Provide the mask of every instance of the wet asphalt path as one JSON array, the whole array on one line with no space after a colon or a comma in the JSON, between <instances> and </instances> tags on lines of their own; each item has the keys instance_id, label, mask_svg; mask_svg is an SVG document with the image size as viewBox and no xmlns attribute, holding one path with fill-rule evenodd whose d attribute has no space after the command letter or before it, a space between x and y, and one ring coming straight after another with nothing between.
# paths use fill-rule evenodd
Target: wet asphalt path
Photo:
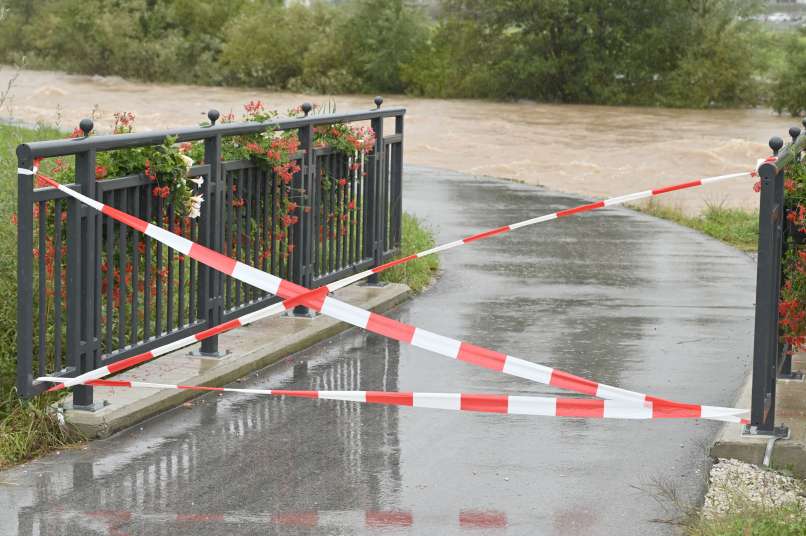
<instances>
[{"instance_id":1,"label":"wet asphalt path","mask_svg":"<svg viewBox=\"0 0 806 536\"><path fill-rule=\"evenodd\" d=\"M719 424L702 421L626 421L490 415L297 399L211 395L82 450L59 453L0 475L0 533L13 535L124 534L184 535L347 534L633 535L674 534L678 529L666 522L677 515L658 489L673 489L685 501L700 498L707 469L706 447ZM687 401L729 406L747 370L752 339L754 265L749 257L691 231L623 209L610 209L520 230L444 253L442 276L434 286L390 315L419 326L614 385ZM566 395L551 388L473 367L353 329L248 378L239 387L479 392ZM429 221L441 242L580 203L579 199L517 184L409 167L405 183L405 208Z\"/></svg>"}]
</instances>

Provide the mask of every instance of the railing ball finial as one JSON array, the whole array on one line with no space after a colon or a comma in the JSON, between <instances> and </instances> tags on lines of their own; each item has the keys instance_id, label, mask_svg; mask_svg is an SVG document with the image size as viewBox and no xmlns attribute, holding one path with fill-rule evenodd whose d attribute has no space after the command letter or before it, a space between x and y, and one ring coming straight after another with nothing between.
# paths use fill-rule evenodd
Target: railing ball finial
<instances>
[{"instance_id":1,"label":"railing ball finial","mask_svg":"<svg viewBox=\"0 0 806 536\"><path fill-rule=\"evenodd\" d=\"M311 111L312 109L312 104L309 102L305 102L301 105L301 109L303 112L305 117L307 117Z\"/></svg>"},{"instance_id":2,"label":"railing ball finial","mask_svg":"<svg viewBox=\"0 0 806 536\"><path fill-rule=\"evenodd\" d=\"M90 133L94 128L94 124L92 120L88 118L85 118L80 121L79 125L79 129L84 133L84 137L88 137Z\"/></svg>"},{"instance_id":3,"label":"railing ball finial","mask_svg":"<svg viewBox=\"0 0 806 536\"><path fill-rule=\"evenodd\" d=\"M376 109L380 109L381 106L384 100L382 96L377 96L374 98L374 102L376 106Z\"/></svg>"},{"instance_id":4,"label":"railing ball finial","mask_svg":"<svg viewBox=\"0 0 806 536\"><path fill-rule=\"evenodd\" d=\"M795 126L796 127L791 127L788 132L792 139L792 142L794 142L800 134L801 133L801 129L799 127Z\"/></svg>"},{"instance_id":5,"label":"railing ball finial","mask_svg":"<svg viewBox=\"0 0 806 536\"><path fill-rule=\"evenodd\" d=\"M207 114L208 119L210 120L211 126L215 126L216 121L220 118L220 113L218 110L214 109L210 109Z\"/></svg>"},{"instance_id":6,"label":"railing ball finial","mask_svg":"<svg viewBox=\"0 0 806 536\"><path fill-rule=\"evenodd\" d=\"M769 139L769 145L773 152L773 156L777 156L780 149L783 147L784 143L783 139L777 136L775 136Z\"/></svg>"}]
</instances>

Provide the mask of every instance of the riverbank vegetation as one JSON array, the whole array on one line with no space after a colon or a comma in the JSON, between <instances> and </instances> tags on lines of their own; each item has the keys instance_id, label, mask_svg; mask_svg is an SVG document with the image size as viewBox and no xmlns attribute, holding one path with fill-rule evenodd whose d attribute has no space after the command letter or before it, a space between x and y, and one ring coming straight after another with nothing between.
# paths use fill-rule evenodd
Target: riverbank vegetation
<instances>
[{"instance_id":1,"label":"riverbank vegetation","mask_svg":"<svg viewBox=\"0 0 806 536\"><path fill-rule=\"evenodd\" d=\"M15 381L16 367L16 303L17 285L16 260L17 230L12 217L16 211L17 181L11 178L16 175L16 146L23 142L65 137L64 133L49 127L30 129L0 124L0 175L7 180L0 181L0 295L11 298L0 301L0 467L17 463L43 453L79 442L81 438L76 432L62 425L58 415L49 405L59 397L42 396L29 402L16 397Z\"/></svg>"},{"instance_id":2,"label":"riverbank vegetation","mask_svg":"<svg viewBox=\"0 0 806 536\"><path fill-rule=\"evenodd\" d=\"M88 74L113 75L142 80L219 85L239 85L281 90L333 93L364 92L407 93L431 97L509 99L529 99L550 102L696 107L725 107L766 105L795 114L806 111L806 96L798 82L806 77L806 31L774 30L755 19L764 8L763 2L740 0L673 0L608 2L601 0L569 0L562 2L499 0L441 0L427 10L405 0L349 0L337 3L314 1L311 6L277 0L119 0L111 3L104 0L2 0L4 17L0 17L0 62Z\"/></svg>"},{"instance_id":3,"label":"riverbank vegetation","mask_svg":"<svg viewBox=\"0 0 806 536\"><path fill-rule=\"evenodd\" d=\"M650 202L630 207L636 210L689 227L717 239L746 252L756 251L759 231L758 212L734 208L728 208L717 205L707 206L699 215L691 216L679 209L650 199Z\"/></svg>"}]
</instances>

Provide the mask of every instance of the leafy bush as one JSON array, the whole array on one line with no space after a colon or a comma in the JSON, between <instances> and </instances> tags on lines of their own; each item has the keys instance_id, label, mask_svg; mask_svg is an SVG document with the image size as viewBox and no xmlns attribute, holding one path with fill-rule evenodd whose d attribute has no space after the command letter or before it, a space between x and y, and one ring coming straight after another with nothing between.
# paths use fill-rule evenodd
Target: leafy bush
<instances>
[{"instance_id":1,"label":"leafy bush","mask_svg":"<svg viewBox=\"0 0 806 536\"><path fill-rule=\"evenodd\" d=\"M27 65L89 74L116 75L147 80L254 86L285 90L337 93L362 92L405 92L434 97L525 98L543 101L702 107L756 105L769 93L776 109L798 113L805 108L797 84L806 69L806 45L796 40L787 45L788 62L780 62L771 51L780 49L782 38L763 31L751 17L762 5L756 1L624 0L567 0L559 3L540 0L443 0L434 21L428 19L423 10L408 0L347 0L337 4L319 1L306 5L275 0L252 1L182 0L6 0L8 14L0 23L0 60L11 64L27 56ZM777 91L765 91L772 82Z\"/></svg>"},{"instance_id":2,"label":"leafy bush","mask_svg":"<svg viewBox=\"0 0 806 536\"><path fill-rule=\"evenodd\" d=\"M802 29L800 33L788 36L782 47L784 54L783 62L776 68L775 81L773 85L771 105L779 113L786 111L795 116L806 113L806 91L804 91L803 84L806 79L806 29Z\"/></svg>"}]
</instances>

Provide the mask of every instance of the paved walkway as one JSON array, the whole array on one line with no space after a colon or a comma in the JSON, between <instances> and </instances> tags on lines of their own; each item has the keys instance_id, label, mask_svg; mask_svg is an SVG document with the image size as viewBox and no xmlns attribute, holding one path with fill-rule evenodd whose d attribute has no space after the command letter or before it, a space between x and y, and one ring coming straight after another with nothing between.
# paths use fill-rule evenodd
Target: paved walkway
<instances>
[{"instance_id":1,"label":"paved walkway","mask_svg":"<svg viewBox=\"0 0 806 536\"><path fill-rule=\"evenodd\" d=\"M601 421L473 414L294 399L210 395L87 448L57 454L0 474L0 533L12 535L111 534L353 534L632 535L675 534L674 512L665 510L656 494L672 488L684 500L698 500L703 490L707 447L719 424L693 421ZM443 275L431 289L392 314L416 325L616 385L666 397L729 406L748 369L752 336L754 265L749 257L688 229L622 209L610 209L518 231L443 254ZM352 329L237 384L242 387L501 392L516 394L561 394L553 389L489 372ZM405 208L432 222L441 241L577 204L580 200L521 185L409 167L405 183Z\"/></svg>"}]
</instances>

